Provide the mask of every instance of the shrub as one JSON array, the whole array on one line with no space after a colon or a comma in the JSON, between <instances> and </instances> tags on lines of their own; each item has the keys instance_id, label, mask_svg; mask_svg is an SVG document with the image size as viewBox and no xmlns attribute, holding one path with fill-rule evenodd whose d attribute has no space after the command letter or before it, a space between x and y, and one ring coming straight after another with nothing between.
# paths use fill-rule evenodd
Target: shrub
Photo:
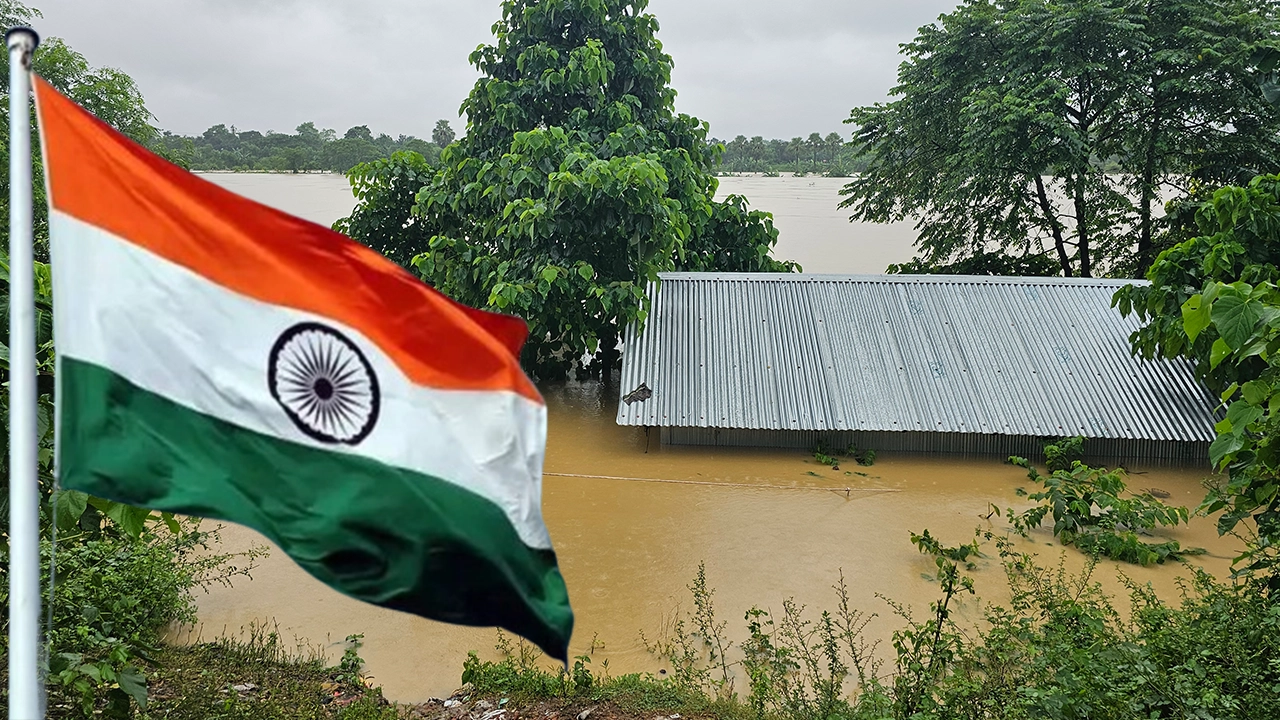
<instances>
[{"instance_id":1,"label":"shrub","mask_svg":"<svg viewBox=\"0 0 1280 720\"><path fill-rule=\"evenodd\" d=\"M234 554L211 552L218 539L217 530L201 531L195 521L180 521L153 516L136 536L123 530L119 523L93 514L86 505L55 545L49 537L41 542L42 577L56 571L51 599L46 588L43 602L50 615L48 693L52 713L65 711L82 716L131 717L134 707L147 707L147 677L141 666L151 655L163 630L172 623L189 623L195 620L194 590L247 574L264 549ZM0 601L8 602L7 582L0 589ZM7 617L4 643L7 650Z\"/></svg>"},{"instance_id":2,"label":"shrub","mask_svg":"<svg viewBox=\"0 0 1280 720\"><path fill-rule=\"evenodd\" d=\"M1189 521L1188 508L1167 505L1146 492L1135 494L1127 492L1125 471L1091 467L1078 460L1082 453L1082 439L1077 438L1046 446L1045 455L1050 475L1043 475L1024 458L1011 456L1010 462L1027 470L1029 479L1044 489L1031 494L1019 487L1018 494L1041 504L1019 513L1007 509L1007 516L1015 531L1025 537L1049 517L1053 519L1053 534L1065 545L1072 545L1089 554L1144 565L1150 565L1205 552L1198 549L1183 549L1177 541L1147 542L1141 538L1157 527L1171 527Z\"/></svg>"}]
</instances>

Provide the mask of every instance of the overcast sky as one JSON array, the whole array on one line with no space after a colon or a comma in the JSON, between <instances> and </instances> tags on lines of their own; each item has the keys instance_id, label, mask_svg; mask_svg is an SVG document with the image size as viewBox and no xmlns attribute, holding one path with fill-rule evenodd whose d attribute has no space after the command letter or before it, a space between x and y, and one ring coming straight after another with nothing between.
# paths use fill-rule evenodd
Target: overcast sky
<instances>
[{"instance_id":1,"label":"overcast sky","mask_svg":"<svg viewBox=\"0 0 1280 720\"><path fill-rule=\"evenodd\" d=\"M461 131L458 109L478 75L466 60L475 47L492 39L490 28L500 17L500 0L27 0L45 14L37 29L44 36L60 36L94 64L118 67L136 79L160 127L184 134L197 134L217 122L264 131L289 132L306 120L339 130L366 123L374 132L428 137L437 118L446 118ZM678 92L677 109L710 122L712 134L725 140L738 134L788 138L813 132L848 134L841 122L853 106L884 100L896 77L899 44L914 38L915 30L953 7L957 0L652 0L649 9L661 23L659 38L675 61L673 84Z\"/></svg>"}]
</instances>

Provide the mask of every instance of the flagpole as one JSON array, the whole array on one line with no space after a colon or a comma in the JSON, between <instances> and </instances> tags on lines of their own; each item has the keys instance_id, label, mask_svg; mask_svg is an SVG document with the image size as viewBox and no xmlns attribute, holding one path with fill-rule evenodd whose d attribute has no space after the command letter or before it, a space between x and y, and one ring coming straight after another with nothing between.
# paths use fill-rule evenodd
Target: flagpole
<instances>
[{"instance_id":1,"label":"flagpole","mask_svg":"<svg viewBox=\"0 0 1280 720\"><path fill-rule=\"evenodd\" d=\"M9 56L10 239L9 378L9 554L10 558L9 653L9 717L13 720L37 720L43 717L43 689L40 679L39 643L40 639L39 492L37 468L35 339L34 334L32 176L30 137L30 58L40 39L31 28L14 27L5 35Z\"/></svg>"}]
</instances>

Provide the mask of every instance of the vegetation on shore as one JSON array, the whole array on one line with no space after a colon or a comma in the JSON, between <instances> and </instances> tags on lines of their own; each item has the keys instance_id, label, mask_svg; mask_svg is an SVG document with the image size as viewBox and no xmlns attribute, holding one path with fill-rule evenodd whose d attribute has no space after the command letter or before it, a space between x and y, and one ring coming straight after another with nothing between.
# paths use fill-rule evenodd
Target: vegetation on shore
<instances>
[{"instance_id":1,"label":"vegetation on shore","mask_svg":"<svg viewBox=\"0 0 1280 720\"><path fill-rule=\"evenodd\" d=\"M318 128L313 122L302 122L293 133L270 131L245 130L223 124L214 125L199 135L185 136L161 130L152 143L170 159L194 171L267 172L327 172L346 173L358 165L391 157L398 152L415 152L429 165L438 165L441 150L453 142L456 136L447 120L438 120L430 141L404 134L394 138L384 133L374 134L366 125L352 127L340 135L335 130ZM712 167L719 174L746 173L846 176L865 168L865 161L855 155L853 147L837 133L808 135L787 140L740 136L726 142L713 137L706 141L709 150L724 149Z\"/></svg>"},{"instance_id":2,"label":"vegetation on shore","mask_svg":"<svg viewBox=\"0 0 1280 720\"><path fill-rule=\"evenodd\" d=\"M761 136L748 137L740 135L729 141L722 141L714 138L709 142L723 146L725 152L719 157L718 170L724 173L763 173L773 175L784 173L803 175L813 174L831 177L845 177L865 169L868 161L858 154L856 147L834 132L825 136L815 132L806 137L796 137L789 140L777 139L767 140Z\"/></svg>"},{"instance_id":3,"label":"vegetation on shore","mask_svg":"<svg viewBox=\"0 0 1280 720\"><path fill-rule=\"evenodd\" d=\"M1118 291L1113 302L1124 315L1136 315L1144 324L1130 339L1135 353L1148 358L1162 357L1191 362L1204 386L1220 397L1224 414L1209 450L1211 464L1225 476L1212 486L1198 512L1218 515L1219 534L1236 533L1248 539L1248 550L1237 559L1239 573L1270 572L1269 592L1280 593L1280 289L1280 260L1276 250L1280 235L1280 174L1255 177L1248 185L1219 188L1194 214L1196 235L1161 253L1147 274L1150 285L1130 285Z\"/></svg>"},{"instance_id":4,"label":"vegetation on shore","mask_svg":"<svg viewBox=\"0 0 1280 720\"><path fill-rule=\"evenodd\" d=\"M744 614L745 641L732 642L702 572L690 587L694 605L654 647L663 658L665 677L643 674L609 675L607 666L593 669L590 656L579 657L569 672L547 670L523 644L495 662L469 657L464 676L476 695L507 699L517 708L551 698L578 706L610 703L624 714L660 712L748 720L1003 718L1093 718L1212 717L1226 720L1280 715L1280 670L1272 660L1280 655L1280 614L1259 577L1225 584L1200 571L1193 571L1179 603L1167 603L1146 586L1130 582L1127 613L1095 581L1096 559L1077 575L1049 566L985 531L968 545L945 547L926 532L912 539L937 561L939 594L924 616L885 598L901 625L893 634L887 665L863 632L871 616L850 607L843 579L836 586L832 609L814 611L785 598L779 612L754 606ZM966 566L998 561L1013 594L1009 604L983 606L982 620L966 625L953 619L961 602L977 592ZM995 558L982 552L993 543Z\"/></svg>"},{"instance_id":5,"label":"vegetation on shore","mask_svg":"<svg viewBox=\"0 0 1280 720\"><path fill-rule=\"evenodd\" d=\"M453 140L453 132L443 119L435 132L437 140L429 141L410 135L401 135L395 138L385 134L374 135L367 125L350 127L340 136L333 129L319 128L312 122L300 123L293 133L245 130L223 124L214 125L198 136L183 136L162 131L154 144L163 149L170 158L193 171L278 172L296 173L318 171L345 173L360 164L388 157L397 152L415 152L429 162L437 161L442 147Z\"/></svg>"}]
</instances>

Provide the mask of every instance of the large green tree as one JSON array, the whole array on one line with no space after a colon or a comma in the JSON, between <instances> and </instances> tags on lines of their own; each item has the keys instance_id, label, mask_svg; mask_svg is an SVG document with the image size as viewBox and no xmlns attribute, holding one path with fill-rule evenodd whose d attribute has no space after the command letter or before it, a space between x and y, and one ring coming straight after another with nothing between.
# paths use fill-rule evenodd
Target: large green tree
<instances>
[{"instance_id":1,"label":"large green tree","mask_svg":"<svg viewBox=\"0 0 1280 720\"><path fill-rule=\"evenodd\" d=\"M358 169L354 174L367 199L339 227L375 247L401 247L427 282L464 303L520 315L531 325L524 365L542 378L561 375L576 368L611 369L616 363L618 333L629 323L644 319L645 282L670 269L747 271L788 270L795 266L769 258L777 233L768 214L748 210L741 197L716 202L713 169L720 146L706 143L707 124L675 111L670 78L672 62L657 39L658 21L645 11L647 0L504 0L502 19L493 26L497 42L476 49L470 59L483 75L462 106L468 120L465 135L442 151L440 168L417 193L412 216L403 215L403 195L413 188L406 159Z\"/></svg>"},{"instance_id":2,"label":"large green tree","mask_svg":"<svg viewBox=\"0 0 1280 720\"><path fill-rule=\"evenodd\" d=\"M856 143L870 159L869 167L843 190L854 220L881 222L918 218L918 261L927 266L947 265L996 251L1017 257L1048 254L1063 275L1142 274L1157 250L1157 216L1164 199L1185 195L1199 185L1241 182L1280 163L1280 114L1267 102L1258 85L1251 59L1280 34L1275 3L1259 0L968 0L907 43L894 101L853 110Z\"/></svg>"}]
</instances>

